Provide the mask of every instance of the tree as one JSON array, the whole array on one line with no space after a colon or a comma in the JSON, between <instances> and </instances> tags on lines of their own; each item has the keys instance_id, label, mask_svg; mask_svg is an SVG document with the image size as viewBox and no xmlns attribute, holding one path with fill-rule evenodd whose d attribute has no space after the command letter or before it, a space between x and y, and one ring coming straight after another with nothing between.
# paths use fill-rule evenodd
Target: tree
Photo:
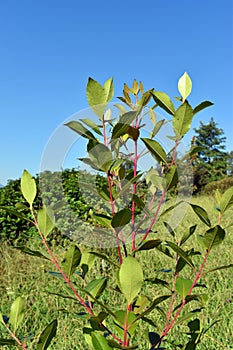
<instances>
[{"instance_id":1,"label":"tree","mask_svg":"<svg viewBox=\"0 0 233 350\"><path fill-rule=\"evenodd\" d=\"M230 151L228 155L228 174L229 176L233 176L233 151Z\"/></svg>"},{"instance_id":2,"label":"tree","mask_svg":"<svg viewBox=\"0 0 233 350\"><path fill-rule=\"evenodd\" d=\"M194 139L194 146L200 146L204 149L199 152L197 157L194 163L194 184L198 191L200 189L208 183L219 180L227 175L227 163L228 155L225 150L225 146L226 138L223 129L219 128L213 118L211 118L210 122L206 124L200 122L199 128L195 128L196 135Z\"/></svg>"}]
</instances>

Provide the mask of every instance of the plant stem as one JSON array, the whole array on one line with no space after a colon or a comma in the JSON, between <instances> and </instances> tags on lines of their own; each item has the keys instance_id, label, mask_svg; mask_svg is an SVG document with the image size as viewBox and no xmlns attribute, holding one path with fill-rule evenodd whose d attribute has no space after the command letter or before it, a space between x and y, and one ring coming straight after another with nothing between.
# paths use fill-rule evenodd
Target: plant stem
<instances>
[{"instance_id":1,"label":"plant stem","mask_svg":"<svg viewBox=\"0 0 233 350\"><path fill-rule=\"evenodd\" d=\"M173 327L182 310L186 303L186 299L183 299L181 306L180 306L175 315L172 321L165 328L161 335L159 344L158 345L159 347L163 339L169 332ZM190 288L188 292L187 296L191 295L192 291L200 277L210 252L210 250L207 250L204 258L199 270L196 275L191 287Z\"/></svg>"},{"instance_id":2,"label":"plant stem","mask_svg":"<svg viewBox=\"0 0 233 350\"><path fill-rule=\"evenodd\" d=\"M4 323L4 325L7 330L11 336L17 343L22 349L27 350L26 344L23 344L18 338L15 334L15 333L12 332L6 323Z\"/></svg>"},{"instance_id":3,"label":"plant stem","mask_svg":"<svg viewBox=\"0 0 233 350\"><path fill-rule=\"evenodd\" d=\"M166 194L166 190L163 190L160 200L155 213L154 216L151 221L149 226L140 243L142 243L147 237L151 230L151 229L156 221L161 207Z\"/></svg>"},{"instance_id":4,"label":"plant stem","mask_svg":"<svg viewBox=\"0 0 233 350\"><path fill-rule=\"evenodd\" d=\"M48 245L46 241L46 239L42 233L38 225L38 223L34 214L33 210L31 210L34 220L34 223L41 237L43 245L44 245L52 261L58 270L61 274L65 281L69 287L73 292L79 301L84 307L90 315L95 316L91 308L87 305L86 306L85 300L81 297L72 284L70 280L66 275L59 264L58 260L56 259Z\"/></svg>"},{"instance_id":5,"label":"plant stem","mask_svg":"<svg viewBox=\"0 0 233 350\"><path fill-rule=\"evenodd\" d=\"M132 250L133 252L136 248L136 244L135 242L136 240L135 223L135 203L133 200L132 205ZM134 143L134 177L136 177L137 173L138 152L138 150L137 139ZM137 185L136 180L133 184L133 195L136 195L137 191Z\"/></svg>"},{"instance_id":6,"label":"plant stem","mask_svg":"<svg viewBox=\"0 0 233 350\"><path fill-rule=\"evenodd\" d=\"M127 346L125 347L129 346L129 340L127 340L127 336L129 327L129 321L128 323L129 319L128 320L129 316L129 312L131 311L131 304L127 305L126 315L125 319L124 330L124 337L123 346Z\"/></svg>"}]
</instances>

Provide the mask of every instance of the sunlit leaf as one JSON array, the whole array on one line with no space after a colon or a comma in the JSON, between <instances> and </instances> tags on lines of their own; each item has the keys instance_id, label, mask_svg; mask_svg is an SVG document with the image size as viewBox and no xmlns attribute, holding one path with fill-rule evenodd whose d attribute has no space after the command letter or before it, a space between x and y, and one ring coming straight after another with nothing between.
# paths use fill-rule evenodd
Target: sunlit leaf
<instances>
[{"instance_id":1,"label":"sunlit leaf","mask_svg":"<svg viewBox=\"0 0 233 350\"><path fill-rule=\"evenodd\" d=\"M190 95L192 88L192 81L186 71L179 80L178 83L178 89L182 97L183 101Z\"/></svg>"},{"instance_id":2,"label":"sunlit leaf","mask_svg":"<svg viewBox=\"0 0 233 350\"><path fill-rule=\"evenodd\" d=\"M191 259L186 252L174 243L169 241L167 242L169 246L169 247L177 253L181 258L185 260L188 265L192 268L194 268L194 265Z\"/></svg>"},{"instance_id":3,"label":"sunlit leaf","mask_svg":"<svg viewBox=\"0 0 233 350\"><path fill-rule=\"evenodd\" d=\"M205 209L198 205L197 205L190 203L190 205L194 211L201 221L207 225L207 226L211 227L211 224L208 214Z\"/></svg>"},{"instance_id":4,"label":"sunlit leaf","mask_svg":"<svg viewBox=\"0 0 233 350\"><path fill-rule=\"evenodd\" d=\"M134 258L130 256L126 257L128 258L125 258L120 268L119 275L119 280L120 286L119 286L123 294L127 300L128 304L130 304L140 291L143 283L143 273L142 268L139 262Z\"/></svg>"},{"instance_id":5,"label":"sunlit leaf","mask_svg":"<svg viewBox=\"0 0 233 350\"><path fill-rule=\"evenodd\" d=\"M167 158L166 153L162 147L157 141L146 138L141 138L142 142L143 141L147 148L155 159L159 162L163 162L163 163L167 164Z\"/></svg>"},{"instance_id":6,"label":"sunlit leaf","mask_svg":"<svg viewBox=\"0 0 233 350\"><path fill-rule=\"evenodd\" d=\"M107 339L102 335L96 331L95 331L91 333L92 340L92 344L94 348L94 350L112 350L112 349L108 344Z\"/></svg>"},{"instance_id":7,"label":"sunlit leaf","mask_svg":"<svg viewBox=\"0 0 233 350\"><path fill-rule=\"evenodd\" d=\"M66 252L61 265L64 272L69 279L74 272L77 266L79 266L81 259L81 252L79 248L75 245L71 245Z\"/></svg>"},{"instance_id":8,"label":"sunlit leaf","mask_svg":"<svg viewBox=\"0 0 233 350\"><path fill-rule=\"evenodd\" d=\"M24 197L29 204L31 207L32 205L37 193L36 183L31 174L26 170L25 169L21 178L21 190Z\"/></svg>"},{"instance_id":9,"label":"sunlit leaf","mask_svg":"<svg viewBox=\"0 0 233 350\"><path fill-rule=\"evenodd\" d=\"M232 187L228 189L223 193L223 194L220 201L220 210L222 214L233 205L233 187Z\"/></svg>"},{"instance_id":10,"label":"sunlit leaf","mask_svg":"<svg viewBox=\"0 0 233 350\"><path fill-rule=\"evenodd\" d=\"M207 250L211 250L213 247L218 245L221 244L225 237L225 230L221 228L222 227L218 225L206 231L203 238L203 243L207 249Z\"/></svg>"},{"instance_id":11,"label":"sunlit leaf","mask_svg":"<svg viewBox=\"0 0 233 350\"><path fill-rule=\"evenodd\" d=\"M51 210L50 212L49 209L44 206L38 212L37 217L38 225L44 237L47 237L49 233L53 230L54 226L54 216Z\"/></svg>"},{"instance_id":12,"label":"sunlit leaf","mask_svg":"<svg viewBox=\"0 0 233 350\"><path fill-rule=\"evenodd\" d=\"M11 308L9 322L12 325L14 332L15 333L17 329L23 320L25 311L25 302L23 298L19 296L13 303L11 306Z\"/></svg>"},{"instance_id":13,"label":"sunlit leaf","mask_svg":"<svg viewBox=\"0 0 233 350\"><path fill-rule=\"evenodd\" d=\"M174 106L170 98L166 93L158 91L153 91L152 94L152 96L157 104L168 113L174 116L175 110Z\"/></svg>"},{"instance_id":14,"label":"sunlit leaf","mask_svg":"<svg viewBox=\"0 0 233 350\"><path fill-rule=\"evenodd\" d=\"M180 277L178 277L176 283L175 288L176 290L182 298L184 300L186 296L187 296L190 289L192 285L192 281L191 280Z\"/></svg>"},{"instance_id":15,"label":"sunlit leaf","mask_svg":"<svg viewBox=\"0 0 233 350\"><path fill-rule=\"evenodd\" d=\"M176 111L173 120L173 128L176 135L178 139L182 138L189 130L190 129L193 117L193 111L191 106L186 102L184 102Z\"/></svg>"}]
</instances>

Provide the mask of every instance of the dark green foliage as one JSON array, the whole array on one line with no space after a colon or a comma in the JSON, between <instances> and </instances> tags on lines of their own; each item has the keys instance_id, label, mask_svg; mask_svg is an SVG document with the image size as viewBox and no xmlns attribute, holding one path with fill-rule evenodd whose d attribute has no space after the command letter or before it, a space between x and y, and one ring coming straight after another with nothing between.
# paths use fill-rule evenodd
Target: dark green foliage
<instances>
[{"instance_id":1,"label":"dark green foliage","mask_svg":"<svg viewBox=\"0 0 233 350\"><path fill-rule=\"evenodd\" d=\"M227 165L228 155L225 150L225 146L226 138L224 135L224 131L220 128L218 128L217 124L212 117L210 121L207 125L200 121L200 127L194 129L196 133L194 145L203 147L202 151L198 152L198 156L193 163L194 167L194 184L196 191L201 190L207 184L221 179L227 175Z\"/></svg>"},{"instance_id":2,"label":"dark green foliage","mask_svg":"<svg viewBox=\"0 0 233 350\"><path fill-rule=\"evenodd\" d=\"M204 187L203 192L208 195L213 195L216 189L217 189L221 192L224 192L229 188L233 186L233 177L224 177L226 178L216 181L214 181L208 184Z\"/></svg>"}]
</instances>

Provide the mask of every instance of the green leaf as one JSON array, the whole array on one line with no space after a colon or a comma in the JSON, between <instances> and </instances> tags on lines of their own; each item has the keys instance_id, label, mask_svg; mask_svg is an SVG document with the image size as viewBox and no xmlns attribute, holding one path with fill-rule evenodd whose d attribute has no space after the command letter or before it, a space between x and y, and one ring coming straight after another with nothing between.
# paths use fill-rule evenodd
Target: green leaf
<instances>
[{"instance_id":1,"label":"green leaf","mask_svg":"<svg viewBox=\"0 0 233 350\"><path fill-rule=\"evenodd\" d=\"M213 269L207 271L202 274L203 275L213 272L215 272L215 271L224 269L231 268L233 267L233 264L229 264L229 265L220 266Z\"/></svg>"},{"instance_id":2,"label":"green leaf","mask_svg":"<svg viewBox=\"0 0 233 350\"><path fill-rule=\"evenodd\" d=\"M96 279L88 283L85 288L84 291L86 291L92 295L95 299L98 299L105 289L107 285L107 278L105 277L101 277L103 278Z\"/></svg>"},{"instance_id":3,"label":"green leaf","mask_svg":"<svg viewBox=\"0 0 233 350\"><path fill-rule=\"evenodd\" d=\"M114 91L113 78L109 78L109 79L105 81L104 86L105 93L106 95L106 102L109 103L112 99L114 95Z\"/></svg>"},{"instance_id":4,"label":"green leaf","mask_svg":"<svg viewBox=\"0 0 233 350\"><path fill-rule=\"evenodd\" d=\"M122 209L113 216L111 223L112 227L118 230L120 230L123 226L127 225L130 221L132 216L131 210L129 209Z\"/></svg>"},{"instance_id":5,"label":"green leaf","mask_svg":"<svg viewBox=\"0 0 233 350\"><path fill-rule=\"evenodd\" d=\"M98 134L102 136L103 136L103 135L100 129L97 124L95 124L91 119L83 118L85 119L80 119L80 120L94 131Z\"/></svg>"},{"instance_id":6,"label":"green leaf","mask_svg":"<svg viewBox=\"0 0 233 350\"><path fill-rule=\"evenodd\" d=\"M51 211L49 212L47 208L44 205L43 208L38 211L37 217L38 225L44 237L47 237L49 233L53 230L54 226L54 216L52 212Z\"/></svg>"},{"instance_id":7,"label":"green leaf","mask_svg":"<svg viewBox=\"0 0 233 350\"><path fill-rule=\"evenodd\" d=\"M141 139L144 143L152 155L159 163L162 162L166 164L168 163L166 153L162 147L157 141L146 138L141 138Z\"/></svg>"},{"instance_id":8,"label":"green leaf","mask_svg":"<svg viewBox=\"0 0 233 350\"><path fill-rule=\"evenodd\" d=\"M192 147L190 151L181 158L181 161L183 161L192 157L199 152L203 151L204 148L201 146L195 146L193 147Z\"/></svg>"},{"instance_id":9,"label":"green leaf","mask_svg":"<svg viewBox=\"0 0 233 350\"><path fill-rule=\"evenodd\" d=\"M112 218L106 215L102 214L94 214L93 217L100 225L108 228L112 228L111 222Z\"/></svg>"},{"instance_id":10,"label":"green leaf","mask_svg":"<svg viewBox=\"0 0 233 350\"><path fill-rule=\"evenodd\" d=\"M178 139L182 138L189 130L190 129L193 117L193 111L191 106L185 101L176 111L173 120L173 128L176 135Z\"/></svg>"},{"instance_id":11,"label":"green leaf","mask_svg":"<svg viewBox=\"0 0 233 350\"><path fill-rule=\"evenodd\" d=\"M211 227L211 224L208 214L205 209L201 207L198 205L192 204L190 203L191 206L194 211L201 221L207 225L207 226Z\"/></svg>"},{"instance_id":12,"label":"green leaf","mask_svg":"<svg viewBox=\"0 0 233 350\"><path fill-rule=\"evenodd\" d=\"M183 316L179 318L178 319L176 323L174 324L177 325L183 323L183 322L188 320L192 318L194 316L202 310L200 309L196 309L187 313ZM189 350L193 349L194 350L196 349L196 345L194 348L185 348L186 350L190 349Z\"/></svg>"},{"instance_id":13,"label":"green leaf","mask_svg":"<svg viewBox=\"0 0 233 350\"><path fill-rule=\"evenodd\" d=\"M185 72L179 80L178 83L178 89L182 97L183 101L190 95L192 88L192 82L188 74Z\"/></svg>"},{"instance_id":14,"label":"green leaf","mask_svg":"<svg viewBox=\"0 0 233 350\"><path fill-rule=\"evenodd\" d=\"M194 233L196 229L197 225L196 224L194 225L190 227L189 226L189 230L185 232L181 239L180 244L181 245L185 243Z\"/></svg>"},{"instance_id":15,"label":"green leaf","mask_svg":"<svg viewBox=\"0 0 233 350\"><path fill-rule=\"evenodd\" d=\"M186 296L187 296L190 289L192 285L192 281L191 280L180 277L178 277L176 283L175 288L176 290L182 298L184 300Z\"/></svg>"},{"instance_id":16,"label":"green leaf","mask_svg":"<svg viewBox=\"0 0 233 350\"><path fill-rule=\"evenodd\" d=\"M111 348L125 350L134 350L138 349L138 345L131 346L125 347L126 346L121 346L120 344L115 341L111 339L108 339L107 341Z\"/></svg>"},{"instance_id":17,"label":"green leaf","mask_svg":"<svg viewBox=\"0 0 233 350\"><path fill-rule=\"evenodd\" d=\"M144 316L145 316L151 313L151 311L155 309L158 305L167 299L171 297L171 295L164 295L160 296L154 299L149 307L139 315L136 318L133 322L135 322L140 319L142 318L143 320Z\"/></svg>"},{"instance_id":18,"label":"green leaf","mask_svg":"<svg viewBox=\"0 0 233 350\"><path fill-rule=\"evenodd\" d=\"M113 261L106 255L96 252L90 252L90 254L92 254L102 259L103 259L112 265L118 268L119 265Z\"/></svg>"},{"instance_id":19,"label":"green leaf","mask_svg":"<svg viewBox=\"0 0 233 350\"><path fill-rule=\"evenodd\" d=\"M176 114L175 113L175 109L173 104L170 98L166 93L158 91L154 91L153 90L152 95L156 103L163 109L168 113L172 115Z\"/></svg>"},{"instance_id":20,"label":"green leaf","mask_svg":"<svg viewBox=\"0 0 233 350\"><path fill-rule=\"evenodd\" d=\"M112 133L112 138L111 143L112 141L112 140L120 137L126 134L130 125L135 118L137 117L138 113L138 111L130 111L128 112L127 112L121 116L118 122L114 127Z\"/></svg>"},{"instance_id":21,"label":"green leaf","mask_svg":"<svg viewBox=\"0 0 233 350\"><path fill-rule=\"evenodd\" d=\"M147 172L146 175L146 182L150 191L154 194L156 191L158 189L162 191L164 189L165 185L165 179L160 175L159 174L157 170L151 167Z\"/></svg>"},{"instance_id":22,"label":"green leaf","mask_svg":"<svg viewBox=\"0 0 233 350\"><path fill-rule=\"evenodd\" d=\"M12 326L13 328L13 332L15 333L20 324L23 320L24 316L25 302L23 298L19 296L13 303L11 307L9 322Z\"/></svg>"},{"instance_id":23,"label":"green leaf","mask_svg":"<svg viewBox=\"0 0 233 350\"><path fill-rule=\"evenodd\" d=\"M4 346L5 345L18 346L18 345L15 340L11 339L4 339L0 338L0 345Z\"/></svg>"},{"instance_id":24,"label":"green leaf","mask_svg":"<svg viewBox=\"0 0 233 350\"><path fill-rule=\"evenodd\" d=\"M228 189L223 193L223 194L221 198L220 205L220 210L222 214L233 205L233 187L232 187Z\"/></svg>"},{"instance_id":25,"label":"green leaf","mask_svg":"<svg viewBox=\"0 0 233 350\"><path fill-rule=\"evenodd\" d=\"M120 268L119 275L119 280L120 286L119 286L123 294L127 300L128 304L130 304L133 300L139 293L141 289L143 282L143 273L142 268L139 262L134 258L130 256L129 256L124 259L124 260Z\"/></svg>"},{"instance_id":26,"label":"green leaf","mask_svg":"<svg viewBox=\"0 0 233 350\"><path fill-rule=\"evenodd\" d=\"M25 169L21 178L21 191L24 197L31 207L36 196L37 191L36 184L36 183L31 174L26 170Z\"/></svg>"},{"instance_id":27,"label":"green leaf","mask_svg":"<svg viewBox=\"0 0 233 350\"><path fill-rule=\"evenodd\" d=\"M115 316L116 314L116 322L114 322L114 327L118 333L121 339L123 339L124 335L124 326L126 322L126 320L127 312L124 310L118 310L120 311L116 311ZM128 327L136 318L136 317L134 313L130 311L129 313L128 311ZM137 327L136 321L132 326L128 328L127 333L131 336L133 335Z\"/></svg>"},{"instance_id":28,"label":"green leaf","mask_svg":"<svg viewBox=\"0 0 233 350\"><path fill-rule=\"evenodd\" d=\"M183 260L185 260L188 265L193 269L194 267L194 265L192 261L186 252L178 246L172 242L168 241L167 242L167 243L171 249L177 253Z\"/></svg>"},{"instance_id":29,"label":"green leaf","mask_svg":"<svg viewBox=\"0 0 233 350\"><path fill-rule=\"evenodd\" d=\"M51 260L49 258L44 255L39 251L36 251L32 250L29 248L25 246L26 247L20 246L16 246L12 248L19 250L24 253L29 255L39 257L47 260Z\"/></svg>"},{"instance_id":30,"label":"green leaf","mask_svg":"<svg viewBox=\"0 0 233 350\"><path fill-rule=\"evenodd\" d=\"M96 140L95 136L79 122L75 121L71 121L63 125L67 126L74 131L80 135L85 138L90 139Z\"/></svg>"},{"instance_id":31,"label":"green leaf","mask_svg":"<svg viewBox=\"0 0 233 350\"><path fill-rule=\"evenodd\" d=\"M89 153L90 161L99 169L104 170L102 171L107 171L112 160L112 154L108 147L101 143L98 143L94 148L90 149Z\"/></svg>"},{"instance_id":32,"label":"green leaf","mask_svg":"<svg viewBox=\"0 0 233 350\"><path fill-rule=\"evenodd\" d=\"M111 96L111 92L110 81L106 83L105 87L103 88L98 82L93 79L89 77L86 90L86 94L88 102L90 106L96 115L102 120L107 101Z\"/></svg>"},{"instance_id":33,"label":"green leaf","mask_svg":"<svg viewBox=\"0 0 233 350\"><path fill-rule=\"evenodd\" d=\"M155 239L157 240L151 240L145 241L134 251L150 250L156 247L158 247L159 244L161 244L161 240L159 239Z\"/></svg>"},{"instance_id":34,"label":"green leaf","mask_svg":"<svg viewBox=\"0 0 233 350\"><path fill-rule=\"evenodd\" d=\"M168 190L177 185L178 181L178 173L176 165L173 165L168 171L165 175L166 185L166 189Z\"/></svg>"},{"instance_id":35,"label":"green leaf","mask_svg":"<svg viewBox=\"0 0 233 350\"><path fill-rule=\"evenodd\" d=\"M37 350L44 350L48 348L52 340L55 336L56 335L57 327L58 324L56 319L55 319L48 325L46 327L42 332L40 335L39 340L37 346Z\"/></svg>"},{"instance_id":36,"label":"green leaf","mask_svg":"<svg viewBox=\"0 0 233 350\"><path fill-rule=\"evenodd\" d=\"M8 213L18 217L18 218L28 221L32 223L35 223L31 220L25 215L21 212L11 208L10 207L0 206L1 211L2 210L4 210Z\"/></svg>"},{"instance_id":37,"label":"green leaf","mask_svg":"<svg viewBox=\"0 0 233 350\"><path fill-rule=\"evenodd\" d=\"M207 250L211 250L213 247L218 245L221 244L225 237L225 230L221 228L222 227L218 225L206 231L203 238L203 242Z\"/></svg>"},{"instance_id":38,"label":"green leaf","mask_svg":"<svg viewBox=\"0 0 233 350\"><path fill-rule=\"evenodd\" d=\"M145 310L145 309L150 303L149 299L145 296L143 295L139 295L134 305L134 306L133 310L134 314L139 314Z\"/></svg>"},{"instance_id":39,"label":"green leaf","mask_svg":"<svg viewBox=\"0 0 233 350\"><path fill-rule=\"evenodd\" d=\"M81 259L81 252L79 248L75 245L71 245L66 252L63 260L62 261L62 268L67 277L70 279L71 276L74 272L77 266L79 266Z\"/></svg>"},{"instance_id":40,"label":"green leaf","mask_svg":"<svg viewBox=\"0 0 233 350\"><path fill-rule=\"evenodd\" d=\"M202 110L208 107L213 105L213 103L209 101L204 101L202 102L197 106L194 108L193 113L194 115L201 111Z\"/></svg>"},{"instance_id":41,"label":"green leaf","mask_svg":"<svg viewBox=\"0 0 233 350\"><path fill-rule=\"evenodd\" d=\"M112 349L108 344L107 339L102 335L96 331L95 331L91 333L92 341L93 346L95 350L112 350Z\"/></svg>"}]
</instances>

